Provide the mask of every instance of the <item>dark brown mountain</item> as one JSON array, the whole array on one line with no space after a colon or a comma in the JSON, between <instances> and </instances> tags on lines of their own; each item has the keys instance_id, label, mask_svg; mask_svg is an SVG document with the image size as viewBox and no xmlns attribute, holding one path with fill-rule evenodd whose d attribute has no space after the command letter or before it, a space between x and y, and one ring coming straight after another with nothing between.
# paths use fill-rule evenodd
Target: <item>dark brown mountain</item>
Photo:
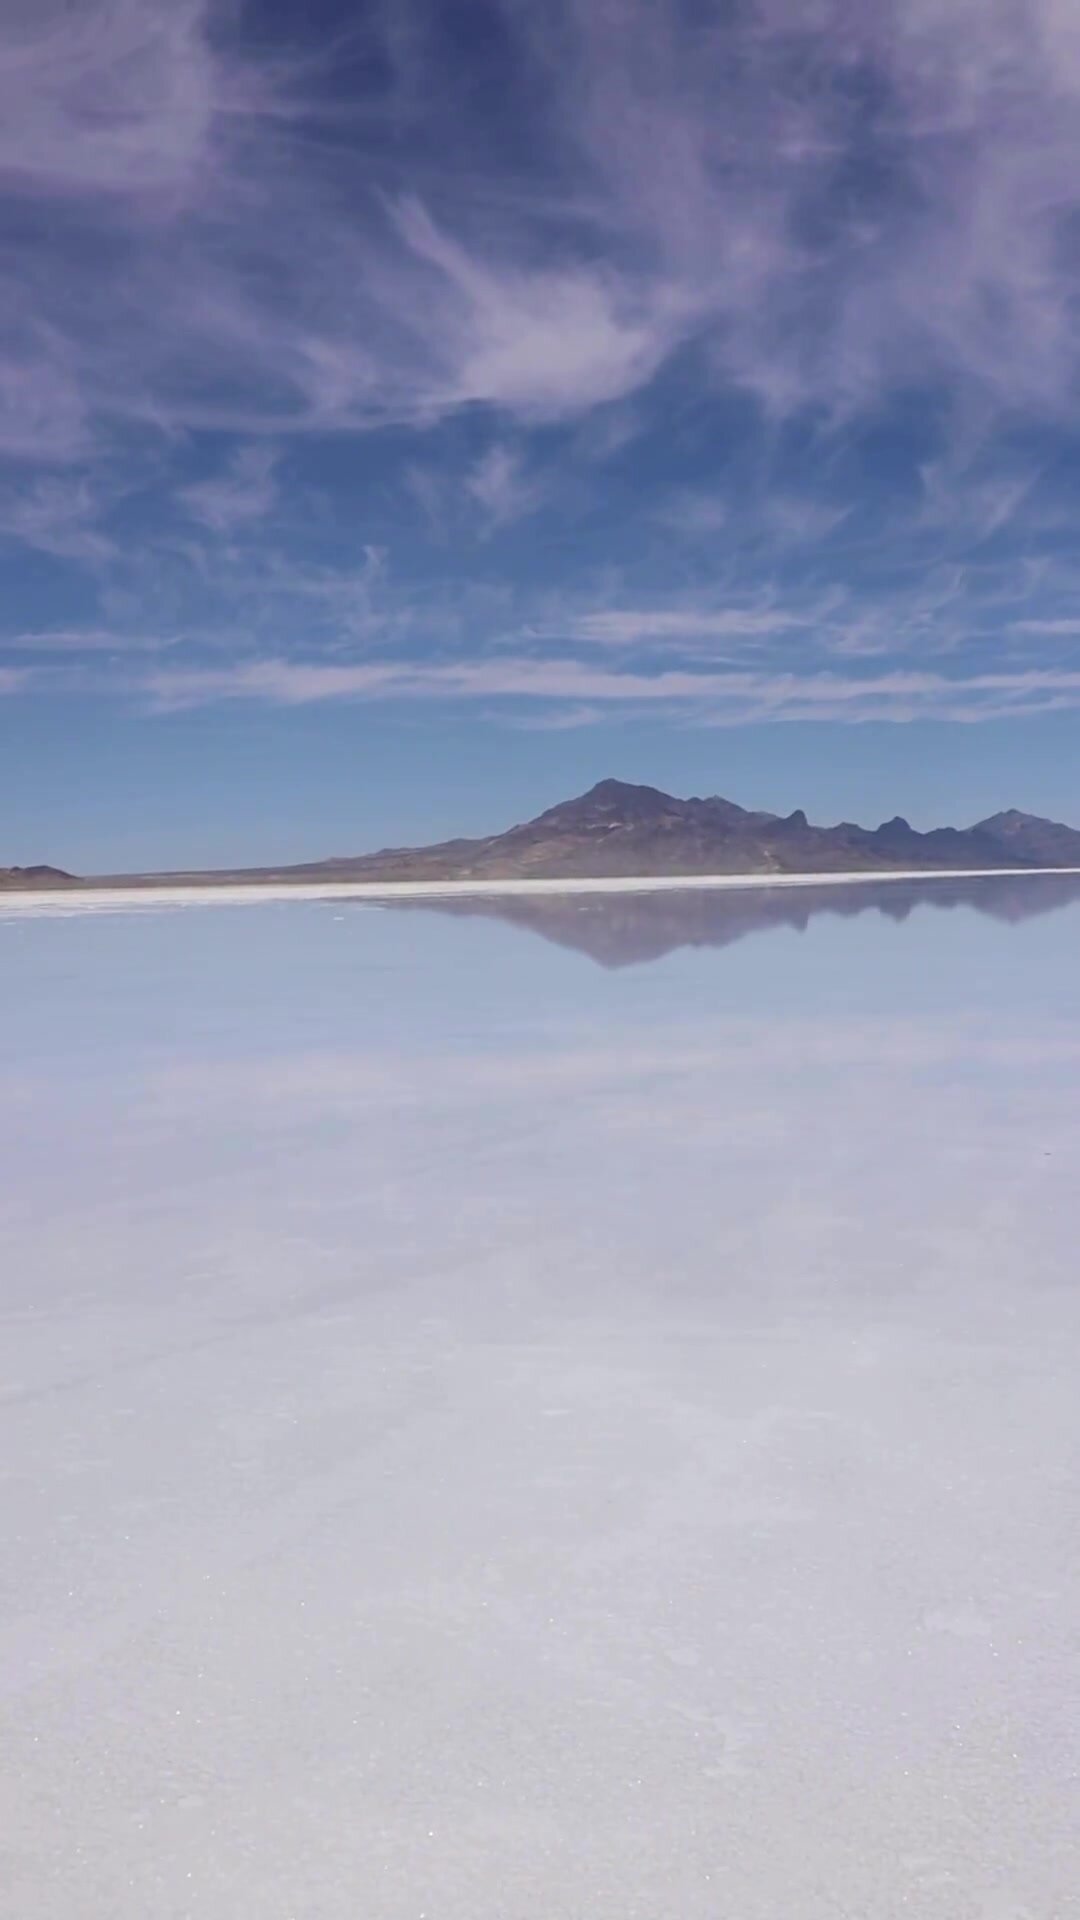
<instances>
[{"instance_id":1,"label":"dark brown mountain","mask_svg":"<svg viewBox=\"0 0 1080 1920\"><path fill-rule=\"evenodd\" d=\"M427 847L385 849L376 853L288 866L209 872L105 876L81 884L203 884L270 881L429 881L684 876L742 873L749 875L1055 867L1080 868L1080 831L1011 810L964 829L938 828L922 834L899 816L872 830L847 822L831 827L813 826L801 809L785 817L744 809L720 797L679 799L653 788L607 779L583 795L550 808L532 820L485 839L458 839ZM25 876L6 884L46 886L75 883L71 877L41 869L9 870Z\"/></svg>"},{"instance_id":2,"label":"dark brown mountain","mask_svg":"<svg viewBox=\"0 0 1080 1920\"><path fill-rule=\"evenodd\" d=\"M980 823L978 830L1015 859L1039 866L1068 866L1076 863L1076 849L1080 836L1074 829L1013 810L999 813Z\"/></svg>"},{"instance_id":3,"label":"dark brown mountain","mask_svg":"<svg viewBox=\"0 0 1080 1920\"><path fill-rule=\"evenodd\" d=\"M550 808L535 819L490 838L415 849L390 849L370 856L327 862L294 871L297 876L367 879L564 878L641 877L743 873L749 874L1059 866L1080 866L1080 831L1017 813L1002 814L968 829L940 828L922 834L898 817L872 830L847 822L830 828L811 825L801 809L786 817L746 810L720 797L680 800L650 787L605 780L582 796Z\"/></svg>"}]
</instances>

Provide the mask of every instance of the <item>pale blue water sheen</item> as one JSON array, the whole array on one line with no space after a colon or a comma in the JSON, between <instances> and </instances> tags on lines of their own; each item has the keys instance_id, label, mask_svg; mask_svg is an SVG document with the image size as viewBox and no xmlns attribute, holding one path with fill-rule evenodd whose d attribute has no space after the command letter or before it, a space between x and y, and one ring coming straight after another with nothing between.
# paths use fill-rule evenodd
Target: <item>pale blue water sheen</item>
<instances>
[{"instance_id":1,"label":"pale blue water sheen","mask_svg":"<svg viewBox=\"0 0 1080 1920\"><path fill-rule=\"evenodd\" d=\"M1080 1393L1080 890L1030 878L941 891L814 895L805 929L768 922L778 896L657 899L461 909L294 902L48 918L0 907L0 1876L5 1912L38 1920L986 1920L1066 1920L1080 1885Z\"/></svg>"}]
</instances>

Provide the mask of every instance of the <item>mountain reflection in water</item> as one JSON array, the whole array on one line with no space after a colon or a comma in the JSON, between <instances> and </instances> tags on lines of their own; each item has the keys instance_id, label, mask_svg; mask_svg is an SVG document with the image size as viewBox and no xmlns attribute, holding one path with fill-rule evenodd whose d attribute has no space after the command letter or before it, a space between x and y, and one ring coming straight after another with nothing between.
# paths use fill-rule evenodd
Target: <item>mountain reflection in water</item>
<instances>
[{"instance_id":1,"label":"mountain reflection in water","mask_svg":"<svg viewBox=\"0 0 1080 1920\"><path fill-rule=\"evenodd\" d=\"M380 904L388 910L501 921L583 954L602 967L612 969L654 962L681 948L725 948L749 936L782 928L803 932L814 917L824 914L847 918L872 911L901 923L918 908L969 909L1005 923L1019 923L1080 901L1080 874L1042 875L1023 872L998 876L924 878L799 887L758 885L714 891L702 888L657 892L588 894L474 895L388 899Z\"/></svg>"}]
</instances>

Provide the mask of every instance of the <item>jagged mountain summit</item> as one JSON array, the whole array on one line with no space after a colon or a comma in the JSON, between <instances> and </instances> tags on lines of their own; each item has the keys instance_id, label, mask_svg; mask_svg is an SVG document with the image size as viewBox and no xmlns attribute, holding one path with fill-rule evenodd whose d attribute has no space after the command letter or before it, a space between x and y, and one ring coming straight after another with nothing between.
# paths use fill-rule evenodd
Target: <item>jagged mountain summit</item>
<instances>
[{"instance_id":1,"label":"jagged mountain summit","mask_svg":"<svg viewBox=\"0 0 1080 1920\"><path fill-rule=\"evenodd\" d=\"M731 873L785 873L1080 866L1080 831L1011 811L966 829L940 828L921 834L899 816L872 830L847 822L831 827L814 826L801 809L787 816L745 809L721 797L679 799L654 788L606 778L582 795L549 808L534 819L486 839L453 841L425 848L385 850L368 856L316 863L296 873L365 879L570 878L685 876Z\"/></svg>"},{"instance_id":2,"label":"jagged mountain summit","mask_svg":"<svg viewBox=\"0 0 1080 1920\"><path fill-rule=\"evenodd\" d=\"M964 829L945 827L919 833L900 815L873 829L846 822L828 827L813 825L801 809L786 816L743 808L720 796L680 799L652 787L606 778L582 795L550 807L534 819L491 836L278 867L106 876L80 881L53 868L0 869L0 885L26 887L168 883L172 885L278 881L422 881L687 877L730 874L762 875L1054 868L1080 868L1080 830L1010 809Z\"/></svg>"}]
</instances>

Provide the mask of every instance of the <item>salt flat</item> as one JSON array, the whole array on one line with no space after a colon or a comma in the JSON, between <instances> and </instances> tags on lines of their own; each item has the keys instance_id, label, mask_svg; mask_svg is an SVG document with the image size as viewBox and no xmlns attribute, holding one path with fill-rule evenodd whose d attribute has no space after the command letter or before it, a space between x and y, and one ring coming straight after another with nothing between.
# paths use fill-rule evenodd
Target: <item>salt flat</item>
<instances>
[{"instance_id":1,"label":"salt flat","mask_svg":"<svg viewBox=\"0 0 1080 1920\"><path fill-rule=\"evenodd\" d=\"M0 1874L7 1911L44 1920L779 1920L1066 1920L1080 1884L1080 1409L1078 904L1006 924L964 910L812 921L616 973L497 921L343 910L340 889L305 899L292 887L230 915L216 890L198 914L43 913L7 897L0 939Z\"/></svg>"},{"instance_id":2,"label":"salt flat","mask_svg":"<svg viewBox=\"0 0 1080 1920\"><path fill-rule=\"evenodd\" d=\"M685 875L576 879L517 879L402 882L247 883L206 886L152 886L13 891L0 893L0 917L8 913L50 915L90 912L125 912L162 907L256 905L288 900L451 898L474 896L568 894L612 894L775 887L844 886L899 881L946 879L950 880L1072 874L1080 868L899 870L840 873L819 872L763 874Z\"/></svg>"}]
</instances>

